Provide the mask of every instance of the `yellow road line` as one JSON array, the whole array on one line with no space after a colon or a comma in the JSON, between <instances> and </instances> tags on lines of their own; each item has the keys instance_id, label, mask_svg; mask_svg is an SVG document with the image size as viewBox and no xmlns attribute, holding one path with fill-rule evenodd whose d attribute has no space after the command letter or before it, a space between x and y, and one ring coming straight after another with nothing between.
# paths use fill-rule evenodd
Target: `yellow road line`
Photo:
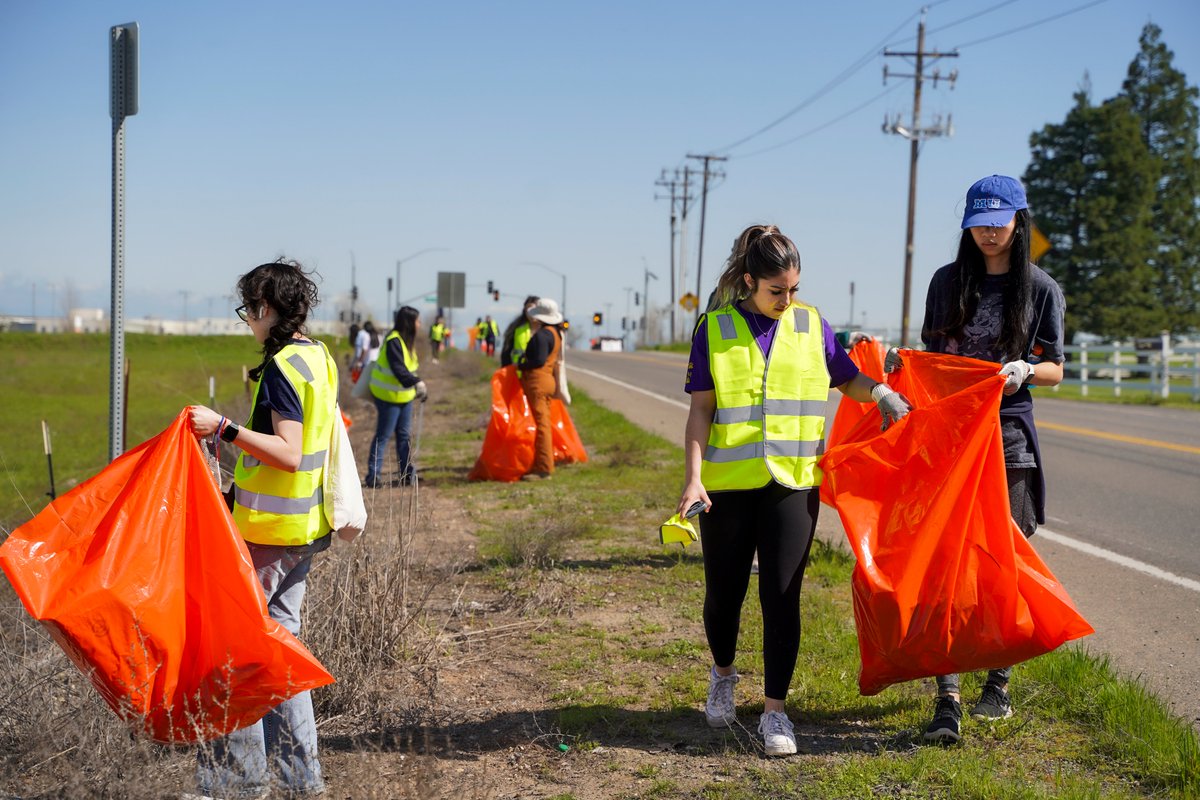
<instances>
[{"instance_id":1,"label":"yellow road line","mask_svg":"<svg viewBox=\"0 0 1200 800\"><path fill-rule=\"evenodd\" d=\"M1200 455L1200 447L1179 444L1157 440L1103 432L1090 429L1077 427L1042 421L1035 422L1037 429L1047 429L1138 445L1173 450L1193 454Z\"/></svg>"}]
</instances>

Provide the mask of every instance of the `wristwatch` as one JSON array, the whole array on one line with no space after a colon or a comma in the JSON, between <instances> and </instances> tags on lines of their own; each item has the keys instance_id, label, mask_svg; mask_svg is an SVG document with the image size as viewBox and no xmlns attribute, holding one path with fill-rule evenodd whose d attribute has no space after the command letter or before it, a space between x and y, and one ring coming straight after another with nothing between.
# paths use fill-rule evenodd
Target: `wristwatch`
<instances>
[{"instance_id":1,"label":"wristwatch","mask_svg":"<svg viewBox=\"0 0 1200 800\"><path fill-rule=\"evenodd\" d=\"M230 443L234 442L240 431L240 427L231 420L221 432L220 437L225 442Z\"/></svg>"}]
</instances>

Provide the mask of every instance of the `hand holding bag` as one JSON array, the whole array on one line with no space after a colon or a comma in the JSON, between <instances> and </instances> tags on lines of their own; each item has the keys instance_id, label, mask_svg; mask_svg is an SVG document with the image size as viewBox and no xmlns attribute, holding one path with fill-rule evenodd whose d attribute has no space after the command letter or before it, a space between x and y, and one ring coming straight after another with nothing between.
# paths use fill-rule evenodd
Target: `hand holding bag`
<instances>
[{"instance_id":1,"label":"hand holding bag","mask_svg":"<svg viewBox=\"0 0 1200 800\"><path fill-rule=\"evenodd\" d=\"M334 421L323 483L324 503L324 512L334 532L345 541L351 541L364 531L367 518L357 467L348 434L340 408L336 408L334 415Z\"/></svg>"}]
</instances>

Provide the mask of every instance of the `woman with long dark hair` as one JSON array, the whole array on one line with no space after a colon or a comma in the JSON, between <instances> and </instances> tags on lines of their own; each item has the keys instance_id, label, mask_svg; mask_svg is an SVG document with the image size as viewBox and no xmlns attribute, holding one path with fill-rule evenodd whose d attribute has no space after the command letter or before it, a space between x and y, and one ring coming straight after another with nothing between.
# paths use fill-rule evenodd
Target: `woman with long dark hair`
<instances>
[{"instance_id":1,"label":"woman with long dark hair","mask_svg":"<svg viewBox=\"0 0 1200 800\"><path fill-rule=\"evenodd\" d=\"M405 485L415 481L416 473L410 461L410 437L412 418L412 401L417 400L424 401L427 396L426 386L417 373L419 365L415 347L416 336L419 325L419 310L404 305L395 312L393 328L385 339L370 379L370 389L377 411L377 426L370 450L365 486L375 488L382 486L381 476L384 450L390 438L395 434L399 485Z\"/></svg>"},{"instance_id":2,"label":"woman with long dark hair","mask_svg":"<svg viewBox=\"0 0 1200 800\"><path fill-rule=\"evenodd\" d=\"M302 604L313 555L329 547L331 528L324 515L321 489L337 406L338 369L324 345L308 337L305 327L307 317L318 301L316 285L297 262L282 260L256 267L238 280L237 289L243 303L236 311L262 346L262 361L248 374L256 382L249 421L240 426L204 406L191 406L191 427L198 437L216 435L241 449L234 475L233 518L244 539L265 594L270 616L294 635L300 635ZM273 770L290 793L320 793L324 788L317 752L317 736L310 693L305 691L276 706L261 721L210 744L201 753L199 783L204 795L259 796L267 793Z\"/></svg>"},{"instance_id":3,"label":"woman with long dark hair","mask_svg":"<svg viewBox=\"0 0 1200 800\"><path fill-rule=\"evenodd\" d=\"M758 726L767 756L795 754L795 735L784 705L796 663L800 640L799 596L818 515L826 404L831 385L858 402L876 402L885 427L906 415L910 406L900 394L860 373L815 308L796 300L801 264L795 245L773 225L753 225L739 235L707 310L696 327L685 389L691 397L685 433L685 483L677 509L682 516L701 504L706 512L699 518L705 574L704 625L712 659L704 718L714 728L737 723L734 687L739 678L734 663L741 613L756 552L760 568L759 595L763 617L764 709Z\"/></svg>"},{"instance_id":4,"label":"woman with long dark hair","mask_svg":"<svg viewBox=\"0 0 1200 800\"><path fill-rule=\"evenodd\" d=\"M967 192L958 252L955 261L940 268L930 281L921 336L928 350L996 362L1006 382L999 412L1011 511L1014 521L1028 538L1044 520L1045 485L1029 386L1056 386L1063 378L1064 298L1055 280L1028 260L1032 223L1023 186L1010 176L992 175L975 182ZM959 741L962 716L958 675L938 676L934 716L923 736L928 741L951 743ZM1012 716L1011 700L1007 690L1012 667L989 670L979 701L970 711L973 719L988 721ZM888 373L903 367L902 349L892 348L884 362Z\"/></svg>"},{"instance_id":5,"label":"woman with long dark hair","mask_svg":"<svg viewBox=\"0 0 1200 800\"><path fill-rule=\"evenodd\" d=\"M530 321L526 314L539 302L539 297L531 295L525 298L522 310L505 328L502 340L500 363L502 367L512 364L516 364L523 356L531 338L532 332Z\"/></svg>"}]
</instances>

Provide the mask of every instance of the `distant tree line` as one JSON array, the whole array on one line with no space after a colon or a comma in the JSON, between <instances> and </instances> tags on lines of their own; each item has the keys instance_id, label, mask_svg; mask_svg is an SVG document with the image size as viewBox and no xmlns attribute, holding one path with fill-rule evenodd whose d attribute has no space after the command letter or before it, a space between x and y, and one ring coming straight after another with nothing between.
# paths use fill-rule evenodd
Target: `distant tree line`
<instances>
[{"instance_id":1,"label":"distant tree line","mask_svg":"<svg viewBox=\"0 0 1200 800\"><path fill-rule=\"evenodd\" d=\"M1087 74L1063 123L1047 125L1031 135L1031 162L1023 178L1036 222L1053 246L1040 263L1061 285L1067 300L1067 341L1078 331L1110 338L1153 335L1165 329L1181 333L1200 329L1200 160L1198 156L1198 92L1172 64L1173 54L1161 40L1161 28L1147 23L1140 36L1140 51L1131 63L1119 95L1094 105Z\"/></svg>"}]
</instances>

